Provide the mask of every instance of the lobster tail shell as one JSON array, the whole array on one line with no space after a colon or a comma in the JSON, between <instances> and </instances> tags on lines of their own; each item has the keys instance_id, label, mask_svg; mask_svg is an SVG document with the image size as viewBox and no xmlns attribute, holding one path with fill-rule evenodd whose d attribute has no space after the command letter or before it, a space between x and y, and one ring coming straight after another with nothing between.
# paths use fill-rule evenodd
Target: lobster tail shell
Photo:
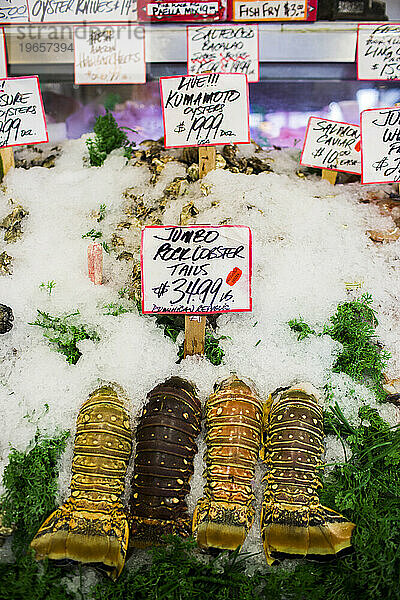
<instances>
[{"instance_id":1,"label":"lobster tail shell","mask_svg":"<svg viewBox=\"0 0 400 600\"><path fill-rule=\"evenodd\" d=\"M199 500L193 515L193 531L199 546L233 550L241 547L254 520L252 481L260 444L262 421L262 403L247 385L234 375L220 384L208 400L206 408L207 439L206 466L206 483L204 497Z\"/></svg>"},{"instance_id":2,"label":"lobster tail shell","mask_svg":"<svg viewBox=\"0 0 400 600\"><path fill-rule=\"evenodd\" d=\"M310 558L322 560L348 550L351 546L351 535L355 525L338 513L321 505L316 491L322 485L317 476L317 470L320 465L323 451L323 415L317 399L317 392L308 385L299 385L278 393L269 413L267 426L264 436L264 455L268 469L265 479L266 483L261 518L261 531L267 562L271 565L276 558L306 556Z\"/></svg>"},{"instance_id":3,"label":"lobster tail shell","mask_svg":"<svg viewBox=\"0 0 400 600\"><path fill-rule=\"evenodd\" d=\"M50 515L42 525L30 545L35 551L37 559L49 558L60 561L74 561L92 564L106 571L112 579L116 579L124 566L128 543L129 531L128 521L121 502L121 497L124 490L124 482L132 445L129 418L122 401L111 387L102 387L94 392L83 405L78 415L72 468L71 495L67 501Z\"/></svg>"},{"instance_id":4,"label":"lobster tail shell","mask_svg":"<svg viewBox=\"0 0 400 600\"><path fill-rule=\"evenodd\" d=\"M195 440L200 432L201 412L201 405L195 394L193 386L180 378L174 377L153 389L148 395L148 401L141 416L137 429L137 443L130 504L131 514L131 544L136 547L144 547L159 543L162 535L176 533L183 536L190 535L190 519L187 513L185 498L190 490L189 481L193 473L193 460L197 450Z\"/></svg>"}]
</instances>

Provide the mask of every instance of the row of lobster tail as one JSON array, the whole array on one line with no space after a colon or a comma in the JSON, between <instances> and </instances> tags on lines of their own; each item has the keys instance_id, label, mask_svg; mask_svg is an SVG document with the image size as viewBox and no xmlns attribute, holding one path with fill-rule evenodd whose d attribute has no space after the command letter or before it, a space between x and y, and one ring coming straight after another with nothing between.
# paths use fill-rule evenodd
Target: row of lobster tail
<instances>
[{"instance_id":1,"label":"row of lobster tail","mask_svg":"<svg viewBox=\"0 0 400 600\"><path fill-rule=\"evenodd\" d=\"M124 565L129 545L142 548L159 543L164 534L194 535L200 547L234 550L242 546L254 520L254 496L252 483L261 443L267 469L261 519L261 533L268 563L286 556L317 558L337 555L349 549L353 524L337 513L320 505L316 491L321 485L317 475L323 451L322 411L318 403L316 392L303 385L280 391L265 404L263 417L263 403L248 385L234 375L218 385L206 404L206 483L203 497L198 501L191 523L186 504L194 457L197 451L196 440L201 428L201 407L192 385L176 376L155 387L149 394L137 427L137 442L129 512L124 509L122 499L132 446L132 436L128 413L121 398L111 387L103 387L95 391L83 405L78 416L72 467L71 494L67 501L45 520L31 543L38 559L47 557L62 563L79 562L94 565L116 580Z\"/></svg>"}]
</instances>

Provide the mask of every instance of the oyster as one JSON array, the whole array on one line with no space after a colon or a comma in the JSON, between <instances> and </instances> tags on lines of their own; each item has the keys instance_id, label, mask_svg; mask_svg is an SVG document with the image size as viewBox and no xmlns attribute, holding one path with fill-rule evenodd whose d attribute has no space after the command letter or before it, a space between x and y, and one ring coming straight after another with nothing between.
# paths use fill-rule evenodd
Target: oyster
<instances>
[{"instance_id":1,"label":"oyster","mask_svg":"<svg viewBox=\"0 0 400 600\"><path fill-rule=\"evenodd\" d=\"M21 223L23 218L29 214L21 205L17 205L0 223L0 228L5 229L4 238L5 242L13 242L20 238L22 234L22 227Z\"/></svg>"},{"instance_id":2,"label":"oyster","mask_svg":"<svg viewBox=\"0 0 400 600\"><path fill-rule=\"evenodd\" d=\"M196 207L193 202L190 202L184 206L181 211L179 224L182 225L186 225L192 222L195 217L199 214L199 210Z\"/></svg>"},{"instance_id":3,"label":"oyster","mask_svg":"<svg viewBox=\"0 0 400 600\"><path fill-rule=\"evenodd\" d=\"M12 329L14 317L12 309L4 304L0 304L0 334L6 333ZM0 528L0 536L1 534L1 527ZM0 524L1 525L1 520Z\"/></svg>"},{"instance_id":4,"label":"oyster","mask_svg":"<svg viewBox=\"0 0 400 600\"><path fill-rule=\"evenodd\" d=\"M0 254L0 274L2 275L6 275L11 274L12 270L12 257L9 255L4 251Z\"/></svg>"}]
</instances>

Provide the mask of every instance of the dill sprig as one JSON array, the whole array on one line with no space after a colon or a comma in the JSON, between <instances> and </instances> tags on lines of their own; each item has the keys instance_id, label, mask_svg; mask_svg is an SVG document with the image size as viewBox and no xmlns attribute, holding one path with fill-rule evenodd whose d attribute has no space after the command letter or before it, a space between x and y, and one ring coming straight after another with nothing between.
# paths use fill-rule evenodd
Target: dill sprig
<instances>
[{"instance_id":1,"label":"dill sprig","mask_svg":"<svg viewBox=\"0 0 400 600\"><path fill-rule=\"evenodd\" d=\"M97 333L84 324L79 325L75 325L69 322L70 319L80 314L78 310L71 314L59 317L54 317L43 311L37 310L38 316L34 322L28 324L43 327L43 334L55 347L56 351L61 353L66 356L66 359L69 364L76 364L82 354L77 346L77 342L84 339L89 339L96 342L100 339Z\"/></svg>"},{"instance_id":2,"label":"dill sprig","mask_svg":"<svg viewBox=\"0 0 400 600\"><path fill-rule=\"evenodd\" d=\"M13 551L16 556L22 555L44 519L55 509L55 495L57 490L58 468L58 461L65 448L69 432L63 432L52 438L48 438L37 433L29 448L22 452L12 447L9 457L9 463L5 468L3 476L3 484L5 491L0 500L0 508L5 526L14 526L16 530L13 536Z\"/></svg>"},{"instance_id":3,"label":"dill sprig","mask_svg":"<svg viewBox=\"0 0 400 600\"><path fill-rule=\"evenodd\" d=\"M375 330L378 324L376 314L372 306L373 301L371 295L363 294L359 299L339 304L334 315L330 317L329 323L325 325L320 333L316 333L302 318L292 320L288 322L289 327L298 334L297 339L301 340L313 334L320 335L328 335L334 340L342 344L342 348L338 353L332 367L334 372L347 374L355 380L363 383L371 388L379 400L384 400L386 396L382 386L383 380L383 372L390 358L390 353L382 348L376 337Z\"/></svg>"},{"instance_id":4,"label":"dill sprig","mask_svg":"<svg viewBox=\"0 0 400 600\"><path fill-rule=\"evenodd\" d=\"M102 166L107 156L115 149L120 148L124 148L125 155L129 149L135 144L129 141L123 127L119 127L111 112L107 111L105 115L100 115L96 120L94 127L95 138L87 138L86 143L89 153L90 166Z\"/></svg>"}]
</instances>

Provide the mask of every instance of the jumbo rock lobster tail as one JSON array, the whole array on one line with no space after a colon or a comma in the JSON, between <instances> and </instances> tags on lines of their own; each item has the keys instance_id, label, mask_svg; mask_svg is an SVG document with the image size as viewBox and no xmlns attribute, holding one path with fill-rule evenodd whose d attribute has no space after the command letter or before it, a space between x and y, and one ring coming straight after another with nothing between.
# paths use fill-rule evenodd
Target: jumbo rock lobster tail
<instances>
[{"instance_id":1,"label":"jumbo rock lobster tail","mask_svg":"<svg viewBox=\"0 0 400 600\"><path fill-rule=\"evenodd\" d=\"M104 570L115 580L124 566L128 544L129 528L127 516L120 500L124 490L125 477L132 446L129 418L122 401L111 387L102 387L94 392L83 405L78 415L72 467L71 494L67 501L46 519L31 543L38 559L48 558L63 562L72 561L91 564Z\"/></svg>"},{"instance_id":2,"label":"jumbo rock lobster tail","mask_svg":"<svg viewBox=\"0 0 400 600\"><path fill-rule=\"evenodd\" d=\"M254 520L252 481L260 447L262 424L262 402L245 383L234 375L220 384L214 394L210 396L206 406L207 446L206 457L206 481L204 497L199 500L193 516L193 532L200 547L234 550L242 545Z\"/></svg>"},{"instance_id":3,"label":"jumbo rock lobster tail","mask_svg":"<svg viewBox=\"0 0 400 600\"><path fill-rule=\"evenodd\" d=\"M320 504L316 489L323 487L317 475L323 452L323 413L318 403L316 390L309 384L302 384L280 391L270 397L271 406L263 436L264 448L264 457L267 467L267 473L264 480L266 484L261 516L261 532L267 561L270 565L277 559L287 557L305 557L319 560L328 558L349 550L351 546L351 535L355 526L340 514Z\"/></svg>"},{"instance_id":4,"label":"jumbo rock lobster tail","mask_svg":"<svg viewBox=\"0 0 400 600\"><path fill-rule=\"evenodd\" d=\"M189 481L193 473L193 460L198 448L195 441L200 432L201 424L201 405L195 394L193 386L180 378L174 377L159 385L148 394L148 400L138 424L136 437L137 441L130 504L131 544L136 547L144 547L159 543L162 536L168 534L190 535L191 530L191 521L188 514L185 498L190 490Z\"/></svg>"}]
</instances>

